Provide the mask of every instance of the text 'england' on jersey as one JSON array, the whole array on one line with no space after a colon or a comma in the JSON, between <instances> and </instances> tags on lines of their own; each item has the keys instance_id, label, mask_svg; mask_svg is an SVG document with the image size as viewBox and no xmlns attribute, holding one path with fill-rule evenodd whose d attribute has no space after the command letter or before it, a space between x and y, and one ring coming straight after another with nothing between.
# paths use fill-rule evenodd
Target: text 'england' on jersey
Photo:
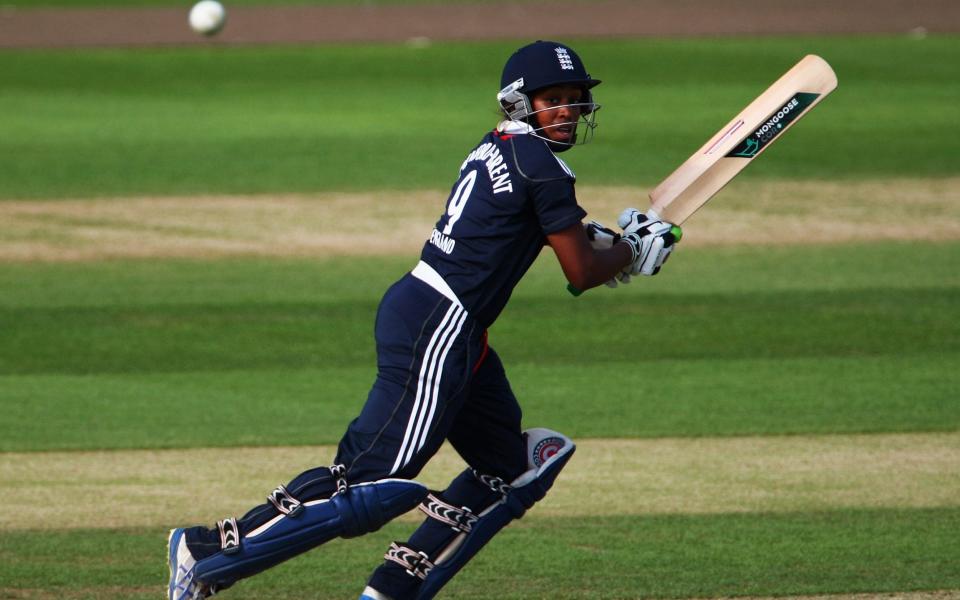
<instances>
[{"instance_id":1,"label":"text 'england' on jersey","mask_svg":"<svg viewBox=\"0 0 960 600\"><path fill-rule=\"evenodd\" d=\"M545 142L529 135L502 135L495 131L486 136L465 158L447 201L446 208L424 246L421 259L433 267L445 280L473 317L486 326L492 324L507 302L514 288L532 264L545 244L547 235L579 223L587 214L577 203L574 187L575 176L566 164L550 151Z\"/></svg>"}]
</instances>

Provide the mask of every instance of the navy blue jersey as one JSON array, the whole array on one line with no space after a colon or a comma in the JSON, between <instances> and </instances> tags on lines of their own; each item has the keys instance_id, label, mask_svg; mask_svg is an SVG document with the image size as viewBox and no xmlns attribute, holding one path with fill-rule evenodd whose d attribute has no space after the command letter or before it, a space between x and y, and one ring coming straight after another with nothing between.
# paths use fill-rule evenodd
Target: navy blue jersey
<instances>
[{"instance_id":1,"label":"navy blue jersey","mask_svg":"<svg viewBox=\"0 0 960 600\"><path fill-rule=\"evenodd\" d=\"M587 214L577 203L574 189L575 175L548 147L544 141L526 134L508 135L494 131L486 135L481 142L465 159L447 201L446 209L423 248L421 259L441 275L471 315L486 327L492 324L507 302L515 286L533 263L546 242L546 235L557 232L580 222Z\"/></svg>"}]
</instances>

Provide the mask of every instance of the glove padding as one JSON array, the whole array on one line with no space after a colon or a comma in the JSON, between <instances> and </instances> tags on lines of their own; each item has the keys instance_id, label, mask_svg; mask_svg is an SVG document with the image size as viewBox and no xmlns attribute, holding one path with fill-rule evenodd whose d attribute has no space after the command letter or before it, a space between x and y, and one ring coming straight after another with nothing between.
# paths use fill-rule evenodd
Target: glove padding
<instances>
[{"instance_id":1,"label":"glove padding","mask_svg":"<svg viewBox=\"0 0 960 600\"><path fill-rule=\"evenodd\" d=\"M679 228L674 229L674 225L661 221L655 213L645 214L634 208L628 208L622 212L617 223L625 230L621 240L630 246L633 256L633 260L623 271L629 275L642 275L651 276L656 275L672 251L675 244L679 239Z\"/></svg>"},{"instance_id":2,"label":"glove padding","mask_svg":"<svg viewBox=\"0 0 960 600\"><path fill-rule=\"evenodd\" d=\"M591 244L594 249L609 249L622 238L620 234L604 226L600 223L596 221L591 221L583 225L586 234Z\"/></svg>"},{"instance_id":3,"label":"glove padding","mask_svg":"<svg viewBox=\"0 0 960 600\"><path fill-rule=\"evenodd\" d=\"M584 229L592 247L599 250L608 249L621 240L621 234L615 232L596 221L591 221L584 224ZM621 272L614 278L609 279L604 285L611 288L616 288L618 285L618 280L624 284L630 283L630 275L626 272Z\"/></svg>"}]
</instances>

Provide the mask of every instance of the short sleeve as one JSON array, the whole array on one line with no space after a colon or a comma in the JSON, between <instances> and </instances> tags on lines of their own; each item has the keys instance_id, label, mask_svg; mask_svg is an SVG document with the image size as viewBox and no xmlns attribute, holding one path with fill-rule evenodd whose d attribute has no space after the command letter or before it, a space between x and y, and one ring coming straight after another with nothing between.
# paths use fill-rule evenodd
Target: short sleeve
<instances>
[{"instance_id":1,"label":"short sleeve","mask_svg":"<svg viewBox=\"0 0 960 600\"><path fill-rule=\"evenodd\" d=\"M582 221L587 213L577 202L573 182L569 179L558 179L550 181L530 183L530 194L539 223L544 234L548 235L562 230Z\"/></svg>"}]
</instances>

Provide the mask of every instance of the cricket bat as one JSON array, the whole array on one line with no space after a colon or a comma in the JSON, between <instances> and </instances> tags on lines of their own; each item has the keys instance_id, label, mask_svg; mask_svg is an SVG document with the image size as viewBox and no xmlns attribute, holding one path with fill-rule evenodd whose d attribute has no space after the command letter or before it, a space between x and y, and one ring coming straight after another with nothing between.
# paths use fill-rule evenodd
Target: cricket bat
<instances>
[{"instance_id":1,"label":"cricket bat","mask_svg":"<svg viewBox=\"0 0 960 600\"><path fill-rule=\"evenodd\" d=\"M769 87L712 137L704 145L650 192L651 208L662 220L679 225L705 204L741 171L764 151L783 133L837 87L837 77L828 63L817 55L807 55Z\"/></svg>"},{"instance_id":2,"label":"cricket bat","mask_svg":"<svg viewBox=\"0 0 960 600\"><path fill-rule=\"evenodd\" d=\"M713 136L696 152L650 192L651 205L648 214L652 212L663 221L680 225L707 202L790 127L837 87L837 77L828 63L817 55L807 55L770 86ZM568 284L568 290L575 296L583 293Z\"/></svg>"}]
</instances>

